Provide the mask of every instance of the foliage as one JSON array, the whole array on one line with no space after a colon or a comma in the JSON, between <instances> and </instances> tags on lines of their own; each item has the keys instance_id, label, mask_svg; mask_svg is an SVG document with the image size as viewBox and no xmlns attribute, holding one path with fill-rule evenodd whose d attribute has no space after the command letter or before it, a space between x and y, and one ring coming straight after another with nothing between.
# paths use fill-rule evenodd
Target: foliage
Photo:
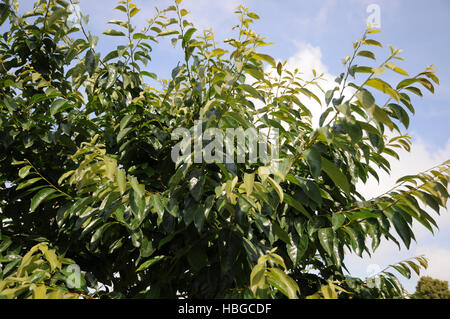
<instances>
[{"instance_id":1,"label":"foliage","mask_svg":"<svg viewBox=\"0 0 450 319\"><path fill-rule=\"evenodd\" d=\"M304 292L301 294L307 299L338 299L359 298L380 299L405 298L416 297L407 292L398 279L392 272L394 270L406 278L410 279L413 272L420 276L420 268L428 268L428 260L423 256L418 256L389 266L377 273L365 279L364 281L358 278L348 277L341 281L316 281L315 284L318 289L316 292L310 295ZM270 252L269 255L261 257L259 262L254 268L251 275L251 288L255 297L263 297L261 298L275 297L278 291L287 297L293 299L297 297L297 294L292 292L300 292L298 286L290 276L277 281L269 280L267 286L261 275L261 264L264 264L264 260L269 259L281 266L285 267L283 259L279 256ZM347 286L349 291L342 288L342 286ZM261 288L261 291L256 292L256 288ZM290 287L290 291L284 287ZM275 258L270 258L272 254ZM280 282L282 286L280 290Z\"/></svg>"},{"instance_id":2,"label":"foliage","mask_svg":"<svg viewBox=\"0 0 450 319\"><path fill-rule=\"evenodd\" d=\"M353 54L343 60L345 71L336 79L335 88L325 92L320 87L324 77L314 71L314 79L304 79L298 70L288 70L285 64L258 50L269 44L249 27L259 16L241 5L236 12L240 23L233 28L235 35L219 47L212 31L198 31L187 19L188 12L178 0L164 10L157 10L144 30L137 31L131 20L140 10L130 1L120 1L116 8L126 18L109 22L113 27L103 33L118 41L117 49L105 54L97 51L98 38L87 30L88 17L80 14L75 22L68 21L74 0L37 0L32 11L19 16L16 0L0 5L1 23L9 23L9 29L0 41L0 240L2 264L9 262L2 272L4 278L16 277L10 256L20 256L40 242L48 242L57 253L72 259L86 272L91 297L168 298L183 296L191 298L313 296L320 288L322 297L365 298L390 298L403 295L395 274L388 274L382 286L367 289L363 281L345 275L345 253L370 254L386 239L408 248L415 238L411 225L418 222L431 231L438 226L423 204L438 212L447 204L450 161L417 175L402 177L393 189L368 201L355 189L358 181L366 182L370 176L378 177L375 167L390 172L390 160L398 158L397 149L410 149L410 137L403 133L402 126L407 129L414 110L412 94L423 96L422 87L431 92L439 81L432 66L412 77L394 63L402 51L391 47L387 58L376 67L366 66L366 58L375 59L370 46L383 46L373 38L379 30L369 28L353 47ZM194 121L200 121L203 128L257 128L266 133L278 129L280 135L279 162L233 163L180 161L174 164L170 155L177 142L170 137L178 127L194 132ZM147 69L152 47L167 37L181 50L184 60L173 69L169 80L160 79ZM319 127L313 126L308 103L323 104ZM397 85L389 84L380 77L389 69L405 77ZM403 275L408 271L400 267L395 269ZM386 99L385 104L378 104L375 99ZM97 290L99 284L107 285L103 291ZM407 262L404 266L419 270Z\"/></svg>"},{"instance_id":3,"label":"foliage","mask_svg":"<svg viewBox=\"0 0 450 319\"><path fill-rule=\"evenodd\" d=\"M448 288L448 281L443 281L426 276L422 276L419 280L416 287L415 298L424 299L450 299L450 291Z\"/></svg>"},{"instance_id":4,"label":"foliage","mask_svg":"<svg viewBox=\"0 0 450 319\"><path fill-rule=\"evenodd\" d=\"M36 245L22 257L12 252L0 261L6 264L6 268L2 271L0 281L0 298L55 299L66 299L91 298L81 293L70 292L67 288L67 283L73 273L69 266L63 267L63 265L70 265L75 264L73 260L68 259L57 256L54 250L48 248L47 243L41 243ZM80 275L80 287L83 286L86 290L86 282ZM8 277L3 278L3 274L11 273ZM82 286L81 279L84 282Z\"/></svg>"},{"instance_id":5,"label":"foliage","mask_svg":"<svg viewBox=\"0 0 450 319\"><path fill-rule=\"evenodd\" d=\"M276 248L259 258L257 265L253 268L250 279L250 288L253 294L267 299L270 296L274 296L278 290L279 291L289 298L294 299L298 298L299 287L297 283L284 272L287 268L281 256L274 253ZM282 269L275 267L267 267L267 262L271 262L278 266L282 266ZM258 294L259 290L263 290L263 294ZM276 288L269 292L269 287Z\"/></svg>"}]
</instances>

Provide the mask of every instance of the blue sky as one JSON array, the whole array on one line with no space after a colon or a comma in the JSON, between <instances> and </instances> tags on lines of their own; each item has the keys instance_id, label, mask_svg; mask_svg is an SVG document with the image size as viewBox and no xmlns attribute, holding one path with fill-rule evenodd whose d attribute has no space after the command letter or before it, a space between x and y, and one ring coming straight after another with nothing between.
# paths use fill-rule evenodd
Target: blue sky
<instances>
[{"instance_id":1,"label":"blue sky","mask_svg":"<svg viewBox=\"0 0 450 319\"><path fill-rule=\"evenodd\" d=\"M366 27L365 20L371 15L366 10L370 4L379 4L382 33L373 37L384 44L384 48L374 50L380 62L389 54L388 44L403 50L402 56L407 60L398 64L412 75L422 71L432 63L437 70L441 83L434 95L426 93L423 99L415 98L416 114L408 131L413 137L414 142L412 154L403 154L402 160L394 164L394 176L383 175L383 181L380 185L373 181L361 186L368 195L383 193L396 177L419 172L450 158L450 132L448 128L450 117L450 68L448 32L450 28L450 0L419 1L415 0L318 0L314 1L298 0L222 0L218 1L204 0L184 0L182 6L190 12L190 20L200 28L213 28L219 41L231 36L231 27L238 22L233 10L240 4L249 7L262 18L254 24L254 30L276 44L263 48L265 52L280 60L288 60L290 65L295 65L306 72L315 67L327 73L331 78L343 72L341 59L352 53L352 43L360 37ZM398 249L387 244L382 246L372 259L350 257L348 266L355 274L365 277L371 264L379 265L382 269L387 264L424 253L430 258L430 268L426 274L450 281L450 214L446 210L438 220L442 228L434 237L417 227L419 243L407 251ZM79 0L82 13L91 15L87 29L97 36L112 26L105 22L122 17L112 8L117 1L107 0ZM181 58L179 49L174 49L167 40L154 48L148 70L166 78ZM171 4L170 0L133 0L142 11L135 17L139 27L145 27L145 21L153 16L155 6L163 8ZM100 36L98 48L104 54L115 47L117 39ZM413 291L418 277L403 281L409 291ZM21 0L21 11L30 10L33 0ZM394 73L385 73L384 77L389 81L399 79Z\"/></svg>"}]
</instances>

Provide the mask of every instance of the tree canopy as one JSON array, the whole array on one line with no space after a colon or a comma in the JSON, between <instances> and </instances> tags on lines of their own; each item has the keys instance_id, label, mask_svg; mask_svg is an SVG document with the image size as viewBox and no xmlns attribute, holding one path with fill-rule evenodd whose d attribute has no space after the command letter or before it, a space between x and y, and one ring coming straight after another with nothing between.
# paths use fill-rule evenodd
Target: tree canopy
<instances>
[{"instance_id":1,"label":"tree canopy","mask_svg":"<svg viewBox=\"0 0 450 319\"><path fill-rule=\"evenodd\" d=\"M0 40L0 272L0 296L8 298L241 298L394 298L407 296L395 273L408 277L428 264L423 255L389 267L369 281L353 277L346 272L345 256L351 253L371 255L384 240L408 248L415 237L411 225L419 223L432 232L438 225L426 206L439 213L447 204L450 161L399 180L394 188L370 200L359 194L356 184L377 176L378 168L390 173L390 162L399 158L397 150L410 150L411 138L405 133L414 114L414 101L426 91L433 93L439 81L432 65L413 77L400 67L402 51L390 46L379 60L370 48L384 46L375 39L379 29L368 28L349 50L350 54L343 61L343 71L328 90L323 90L324 76L315 71L312 80L263 52L269 43L250 27L259 16L242 5L236 10L237 22L232 37L219 43L211 30L196 30L180 0L165 9L157 9L144 30L137 30L132 19L140 10L129 0L121 0L115 8L124 15L122 20L109 20L111 27L103 33L118 45L112 52L100 52L99 38L88 30L88 17L73 9L76 0L37 0L32 10L19 15L18 0L4 0L0 5L0 23L10 27ZM244 151L245 161L224 161L223 146L204 135L197 139L195 133L198 128L217 137L228 129L253 130L269 137L278 132L276 145L263 138L257 142L268 146L268 161L247 159L251 151L244 147L253 137L244 134L243 144L225 137L225 144ZM185 59L173 68L170 79L163 79L149 70L152 48L167 38ZM313 124L310 103L323 107L318 126ZM397 83L388 83L382 76L387 72L396 72L404 78ZM212 161L197 161L195 156L215 153ZM175 146L183 155L172 160ZM76 22L67 18L75 13ZM185 132L175 137L178 128Z\"/></svg>"},{"instance_id":2,"label":"tree canopy","mask_svg":"<svg viewBox=\"0 0 450 319\"><path fill-rule=\"evenodd\" d=\"M448 281L442 281L428 276L424 276L419 279L417 285L415 294L416 298L431 299L450 299L450 291L448 287Z\"/></svg>"}]
</instances>

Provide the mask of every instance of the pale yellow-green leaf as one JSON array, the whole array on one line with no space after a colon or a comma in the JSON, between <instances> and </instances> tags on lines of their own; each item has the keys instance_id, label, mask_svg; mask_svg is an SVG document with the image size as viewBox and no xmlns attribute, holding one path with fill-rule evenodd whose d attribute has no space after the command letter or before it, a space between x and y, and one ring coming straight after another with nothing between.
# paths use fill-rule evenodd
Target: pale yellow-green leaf
<instances>
[{"instance_id":1,"label":"pale yellow-green leaf","mask_svg":"<svg viewBox=\"0 0 450 319\"><path fill-rule=\"evenodd\" d=\"M281 284L281 287L277 287L277 288L281 288L283 293L290 299L298 299L298 295L297 294L300 290L297 283L295 281L279 268L271 268L270 267L268 276L269 276L277 282Z\"/></svg>"},{"instance_id":2,"label":"pale yellow-green leaf","mask_svg":"<svg viewBox=\"0 0 450 319\"><path fill-rule=\"evenodd\" d=\"M400 74L402 75L409 76L408 72L407 72L404 70L398 67L393 63L391 62L389 62L385 64L386 66L387 67L395 72Z\"/></svg>"},{"instance_id":3,"label":"pale yellow-green leaf","mask_svg":"<svg viewBox=\"0 0 450 319\"><path fill-rule=\"evenodd\" d=\"M42 245L39 249L40 249L49 263L52 271L53 271L58 268L59 269L61 269L61 262L59 261L57 256L54 250L49 249L46 245Z\"/></svg>"},{"instance_id":4,"label":"pale yellow-green leaf","mask_svg":"<svg viewBox=\"0 0 450 319\"><path fill-rule=\"evenodd\" d=\"M30 171L33 168L30 166L25 166L20 169L18 175L19 173L19 177L23 179L24 178L29 175Z\"/></svg>"},{"instance_id":5,"label":"pale yellow-green leaf","mask_svg":"<svg viewBox=\"0 0 450 319\"><path fill-rule=\"evenodd\" d=\"M70 176L74 174L76 172L73 170L66 172L59 178L58 183L59 185L63 184L61 183Z\"/></svg>"},{"instance_id":6,"label":"pale yellow-green leaf","mask_svg":"<svg viewBox=\"0 0 450 319\"><path fill-rule=\"evenodd\" d=\"M253 191L254 183L255 174L247 174L247 172L244 176L244 185L247 195L249 195L250 196Z\"/></svg>"},{"instance_id":7,"label":"pale yellow-green leaf","mask_svg":"<svg viewBox=\"0 0 450 319\"><path fill-rule=\"evenodd\" d=\"M46 289L45 285L41 285L35 286L37 285L32 285L31 288L33 292L33 298L36 299L46 299L46 293L47 289Z\"/></svg>"},{"instance_id":8,"label":"pale yellow-green leaf","mask_svg":"<svg viewBox=\"0 0 450 319\"><path fill-rule=\"evenodd\" d=\"M280 199L280 203L282 203L284 199L284 193L280 185L274 180L270 177L267 178L267 179L272 186L274 188L278 195Z\"/></svg>"},{"instance_id":9,"label":"pale yellow-green leaf","mask_svg":"<svg viewBox=\"0 0 450 319\"><path fill-rule=\"evenodd\" d=\"M377 76L384 74L386 72L386 68L384 67L380 67L372 69L373 73Z\"/></svg>"},{"instance_id":10,"label":"pale yellow-green leaf","mask_svg":"<svg viewBox=\"0 0 450 319\"><path fill-rule=\"evenodd\" d=\"M261 179L262 182L264 183L268 176L270 175L271 171L270 167L259 167L258 170L258 174Z\"/></svg>"},{"instance_id":11,"label":"pale yellow-green leaf","mask_svg":"<svg viewBox=\"0 0 450 319\"><path fill-rule=\"evenodd\" d=\"M325 299L338 299L338 297L337 293L332 285L333 284L328 284L330 285L325 285L321 287L321 291L324 298Z\"/></svg>"},{"instance_id":12,"label":"pale yellow-green leaf","mask_svg":"<svg viewBox=\"0 0 450 319\"><path fill-rule=\"evenodd\" d=\"M125 193L126 189L126 176L124 170L118 168L116 171L116 182L119 189L120 194L122 195Z\"/></svg>"},{"instance_id":13,"label":"pale yellow-green leaf","mask_svg":"<svg viewBox=\"0 0 450 319\"><path fill-rule=\"evenodd\" d=\"M132 177L130 180L130 183L133 189L137 195L141 198L144 196L145 192L145 187L143 184L139 184L137 179L136 177Z\"/></svg>"},{"instance_id":14,"label":"pale yellow-green leaf","mask_svg":"<svg viewBox=\"0 0 450 319\"><path fill-rule=\"evenodd\" d=\"M397 101L400 101L400 96L398 92L392 88L389 84L382 80L378 78L373 78L375 79L371 79L366 82L366 85L377 89L386 94L387 94L393 98Z\"/></svg>"},{"instance_id":15,"label":"pale yellow-green leaf","mask_svg":"<svg viewBox=\"0 0 450 319\"><path fill-rule=\"evenodd\" d=\"M264 264L262 263L258 263L252 270L250 277L250 289L252 290L253 294L256 294L257 289L263 287L265 283L265 274L266 268Z\"/></svg>"},{"instance_id":16,"label":"pale yellow-green leaf","mask_svg":"<svg viewBox=\"0 0 450 319\"><path fill-rule=\"evenodd\" d=\"M117 167L117 161L114 159L110 158L106 157L108 158L105 158L105 167L106 177L110 180L114 180L115 174Z\"/></svg>"}]
</instances>

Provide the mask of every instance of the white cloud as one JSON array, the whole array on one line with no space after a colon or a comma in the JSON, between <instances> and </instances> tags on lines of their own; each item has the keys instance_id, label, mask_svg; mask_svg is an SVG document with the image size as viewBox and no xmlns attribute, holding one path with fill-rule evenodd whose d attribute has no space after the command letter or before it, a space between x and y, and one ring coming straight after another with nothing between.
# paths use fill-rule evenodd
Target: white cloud
<instances>
[{"instance_id":1,"label":"white cloud","mask_svg":"<svg viewBox=\"0 0 450 319\"><path fill-rule=\"evenodd\" d=\"M323 74L322 80L317 81L324 92L332 89L339 85L335 81L337 76L330 73L327 67L322 60L322 52L320 47L314 46L310 43L294 42L298 49L297 53L287 59L286 66L288 70L293 70L297 68L302 74L302 78L305 80L312 80L314 77L312 69L314 69L318 75ZM320 105L314 100L303 96L299 96L303 104L308 107L312 114L313 115L312 120L313 127L318 127L319 120L321 115L326 109L325 105L324 94L319 88L313 85L309 85L306 87L319 97L322 105ZM344 89L344 96L350 97L354 91L353 87Z\"/></svg>"},{"instance_id":2,"label":"white cloud","mask_svg":"<svg viewBox=\"0 0 450 319\"><path fill-rule=\"evenodd\" d=\"M315 47L309 43L295 42L295 44L298 48L297 53L287 59L286 69L293 71L293 70L298 69L303 80L312 80L314 77L312 70L314 69L318 75L323 74L323 81L318 81L318 83L325 92L333 88L337 83L334 82L334 76L330 74L327 67L322 61L322 53L320 47ZM323 98L324 95L317 86L309 85L306 88L310 90L319 97L321 98L322 107L316 101L303 95L298 96L299 100L312 112L312 122L314 127L318 127L319 119L325 108L325 102Z\"/></svg>"},{"instance_id":3,"label":"white cloud","mask_svg":"<svg viewBox=\"0 0 450 319\"><path fill-rule=\"evenodd\" d=\"M431 277L442 280L450 281L450 249L441 248L434 246L430 246L426 245L417 248L416 253L425 255L429 259L430 263L428 269L423 272L423 275L431 276Z\"/></svg>"}]
</instances>

